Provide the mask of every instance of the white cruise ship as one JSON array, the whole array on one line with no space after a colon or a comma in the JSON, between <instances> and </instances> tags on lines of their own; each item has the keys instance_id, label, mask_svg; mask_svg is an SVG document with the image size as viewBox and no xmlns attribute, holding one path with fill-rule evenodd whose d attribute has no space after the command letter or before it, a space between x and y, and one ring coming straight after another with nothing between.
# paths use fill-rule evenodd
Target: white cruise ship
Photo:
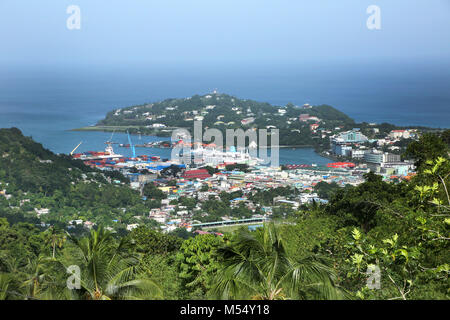
<instances>
[{"instance_id":1,"label":"white cruise ship","mask_svg":"<svg viewBox=\"0 0 450 320\"><path fill-rule=\"evenodd\" d=\"M215 166L221 164L234 164L232 163L241 164L246 164L251 166L261 164L265 161L261 159L256 157L251 156L247 147L245 150L237 151L232 146L230 151L225 151L217 150L214 145L208 145L204 146L200 145L195 148L191 150L191 154L194 165L208 165Z\"/></svg>"}]
</instances>

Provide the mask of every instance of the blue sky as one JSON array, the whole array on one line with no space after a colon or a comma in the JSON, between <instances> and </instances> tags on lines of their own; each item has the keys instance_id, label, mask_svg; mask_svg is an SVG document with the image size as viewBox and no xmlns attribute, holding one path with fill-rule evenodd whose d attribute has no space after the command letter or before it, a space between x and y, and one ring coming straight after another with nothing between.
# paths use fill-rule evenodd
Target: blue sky
<instances>
[{"instance_id":1,"label":"blue sky","mask_svg":"<svg viewBox=\"0 0 450 320\"><path fill-rule=\"evenodd\" d=\"M450 56L450 0L419 1L415 0L314 0L309 1L293 0L123 0L41 0L37 1L13 0L0 0L0 66L59 65L100 65L109 66L121 64L133 65L208 64L222 65L248 63L262 64L277 63L290 64L341 59L350 61L387 59L448 61ZM67 7L73 3L81 8L81 30L71 30L66 29ZM367 7L374 4L381 8L381 30L370 30L366 29Z\"/></svg>"}]
</instances>

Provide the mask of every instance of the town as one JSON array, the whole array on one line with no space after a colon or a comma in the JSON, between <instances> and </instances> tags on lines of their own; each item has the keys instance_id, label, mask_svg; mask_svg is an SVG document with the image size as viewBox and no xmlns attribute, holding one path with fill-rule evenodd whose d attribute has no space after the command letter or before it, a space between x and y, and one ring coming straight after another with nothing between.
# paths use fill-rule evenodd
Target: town
<instances>
[{"instance_id":1,"label":"town","mask_svg":"<svg viewBox=\"0 0 450 320\"><path fill-rule=\"evenodd\" d=\"M218 152L214 144L199 144L192 152L202 151L196 162L187 165L177 161L156 157L136 156L134 147L130 141L134 153L132 158L126 158L114 153L110 145L105 153L95 153L73 154L74 158L83 158L86 165L107 171L112 170L118 171L130 179L131 188L138 190L146 200L144 189L147 184L161 193L161 206L150 210L143 215L134 217L135 222L127 224L127 231L136 228L146 219L155 220L164 232L169 232L182 228L189 232L226 231L236 225L246 225L253 228L274 217L282 218L305 205L313 203L325 203L329 200L317 193L324 183L338 187L355 186L365 181L363 175L371 171L383 176L384 181L410 180L414 173L414 162L407 160L401 160L397 144L405 139L418 139L419 135L417 129L405 130L393 130L380 139L370 139L360 132L360 128L354 128L348 131L332 134L333 131L324 130L320 133L329 136L331 148L324 154L341 161L331 162L325 166L318 166L314 164L290 164L277 167L262 165L248 154L248 149L239 151L232 147L230 151ZM312 120L311 128L317 131L317 117L311 118L302 114L298 121ZM256 196L269 190L275 190L267 202ZM75 220L70 223L90 225L88 221ZM175 148L184 142L180 140L170 143ZM221 214L210 208L219 207L224 206ZM378 133L376 125L371 123L371 131ZM333 132L339 131L339 126ZM278 195L277 190L283 191Z\"/></svg>"}]
</instances>

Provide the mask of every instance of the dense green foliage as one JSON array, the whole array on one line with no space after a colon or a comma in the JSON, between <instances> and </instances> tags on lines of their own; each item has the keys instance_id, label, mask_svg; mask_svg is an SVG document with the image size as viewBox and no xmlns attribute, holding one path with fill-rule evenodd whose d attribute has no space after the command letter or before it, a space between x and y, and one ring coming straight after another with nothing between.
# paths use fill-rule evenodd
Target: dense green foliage
<instances>
[{"instance_id":1,"label":"dense green foliage","mask_svg":"<svg viewBox=\"0 0 450 320\"><path fill-rule=\"evenodd\" d=\"M81 219L85 221L90 221L98 225L111 226L124 225L135 221L134 217L143 215L152 207L159 206L159 202L143 201L138 192L131 190L128 186L128 179L116 171L102 171L85 166L82 161L72 159L65 155L56 155L28 137L23 136L21 132L15 128L9 129L0 129L0 191L4 190L10 199L0 196L0 217L5 217L11 222L23 221L37 223L37 215L35 211L44 208L49 209L49 213L40 216L40 221L54 225L65 226L70 220ZM151 189L155 194L149 195L159 201L161 197L160 191Z\"/></svg>"},{"instance_id":2,"label":"dense green foliage","mask_svg":"<svg viewBox=\"0 0 450 320\"><path fill-rule=\"evenodd\" d=\"M339 299L345 296L341 289L335 286L335 275L332 269L328 267L313 255L305 258L296 258L288 253L287 246L290 244L285 242L281 233L272 223L264 227L251 232L243 228L239 230L227 245L223 246L217 251L220 257L221 264L214 280L215 284L213 292L219 297L225 299L255 299L259 300L294 299Z\"/></svg>"},{"instance_id":3,"label":"dense green foliage","mask_svg":"<svg viewBox=\"0 0 450 320\"><path fill-rule=\"evenodd\" d=\"M419 169L423 168L426 160L438 158L440 156L444 157L448 156L448 147L449 142L442 139L435 134L428 133L423 135L419 141L415 141L409 144L406 151L405 156L415 159L415 164ZM444 138L449 136L450 129L443 133Z\"/></svg>"},{"instance_id":4,"label":"dense green foliage","mask_svg":"<svg viewBox=\"0 0 450 320\"><path fill-rule=\"evenodd\" d=\"M56 191L58 191L69 194L72 182L78 182L83 180L83 174L90 174L91 178L99 182L106 182L106 178L111 178L118 179L125 182L125 178L116 172L106 172L101 176L98 171L85 166L80 160L74 160L66 155L56 155L28 137L23 136L21 132L16 128L9 129L0 129L0 182L5 182L9 183L7 190L11 193L20 190L26 192L41 192L47 195L51 195Z\"/></svg>"},{"instance_id":5,"label":"dense green foliage","mask_svg":"<svg viewBox=\"0 0 450 320\"><path fill-rule=\"evenodd\" d=\"M315 186L314 187L314 191L317 192L318 196L323 199L329 199L338 191L340 187L339 186L336 182L329 183L322 181L321 181Z\"/></svg>"},{"instance_id":6,"label":"dense green foliage","mask_svg":"<svg viewBox=\"0 0 450 320\"><path fill-rule=\"evenodd\" d=\"M255 201L264 205L272 205L273 203L274 198L281 196L287 196L297 193L296 189L295 189L288 187L277 187L279 188L275 188L267 190L262 190L257 192L253 194L249 197L250 199Z\"/></svg>"},{"instance_id":7,"label":"dense green foliage","mask_svg":"<svg viewBox=\"0 0 450 320\"><path fill-rule=\"evenodd\" d=\"M310 109L302 109L291 104L285 105L286 113L284 117L277 116L278 107L269 104L247 99L241 99L225 94L195 95L189 98L173 99L167 99L163 101L154 103L122 108L120 114L116 114L117 110L110 111L103 120L99 121L98 125L120 126L125 125L142 126L157 122L149 120L142 116L145 112L154 115L162 115L166 116L162 120L168 127L186 127L192 124L183 116L183 112L200 111L208 106L212 105L216 107L209 110L204 119L204 125L209 126L213 125L217 120L217 116L224 115L221 122L228 122L233 121L236 125L231 128L240 128L240 120L246 118L249 108L257 119L257 123L262 125L273 124L274 121L282 123L286 117L297 117L302 113L307 113L312 116L316 116L322 119L349 123L353 123L353 120L343 113L328 105L321 105L313 107ZM264 112L275 116L270 122L262 116ZM231 108L238 108L244 111L240 114L234 113Z\"/></svg>"}]
</instances>

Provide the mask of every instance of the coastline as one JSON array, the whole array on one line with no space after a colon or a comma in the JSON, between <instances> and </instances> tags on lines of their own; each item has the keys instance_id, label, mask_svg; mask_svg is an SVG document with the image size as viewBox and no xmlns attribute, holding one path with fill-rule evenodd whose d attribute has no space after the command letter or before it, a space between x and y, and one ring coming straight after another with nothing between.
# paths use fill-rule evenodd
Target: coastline
<instances>
[{"instance_id":1,"label":"coastline","mask_svg":"<svg viewBox=\"0 0 450 320\"><path fill-rule=\"evenodd\" d=\"M128 127L120 126L87 126L85 127L76 128L72 129L68 129L68 131L81 132L90 132L88 131L97 132L117 132L126 133L127 131L131 131L130 134L136 134L135 130L139 130L140 126L126 126ZM170 137L171 136L171 132L161 132L161 130L153 130L155 131L141 133L142 136ZM173 128L165 128L165 130L171 130L175 128Z\"/></svg>"},{"instance_id":2,"label":"coastline","mask_svg":"<svg viewBox=\"0 0 450 320\"><path fill-rule=\"evenodd\" d=\"M130 126L126 127L120 126L87 126L89 127L84 127L72 129L67 130L70 131L78 131L109 132L113 132L113 131L126 133L127 130L132 129L138 129L138 126ZM275 147L282 148L315 148L315 145L279 145ZM155 131L156 132L151 134L147 133L141 133L142 136L152 136L164 138L172 135L167 131L168 135L161 135L161 132ZM261 146L258 148L270 148L273 146ZM319 152L315 151L317 154L321 154ZM166 129L169 130L171 129ZM129 133L132 134L134 133Z\"/></svg>"}]
</instances>

